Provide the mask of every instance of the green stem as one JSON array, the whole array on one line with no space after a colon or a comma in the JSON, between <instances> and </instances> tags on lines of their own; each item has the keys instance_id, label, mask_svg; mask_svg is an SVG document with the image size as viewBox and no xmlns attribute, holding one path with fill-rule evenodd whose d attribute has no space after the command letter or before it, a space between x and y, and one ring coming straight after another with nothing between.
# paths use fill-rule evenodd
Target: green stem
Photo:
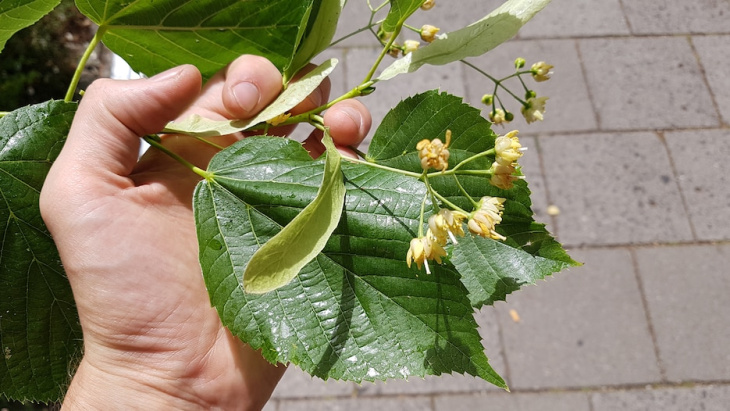
<instances>
[{"instance_id":1,"label":"green stem","mask_svg":"<svg viewBox=\"0 0 730 411\"><path fill-rule=\"evenodd\" d=\"M159 138L158 136L144 136L143 139L151 146L167 155L195 173L207 180L212 180L214 175L207 171L201 169L186 160L177 154L171 151L158 142Z\"/></svg>"},{"instance_id":2,"label":"green stem","mask_svg":"<svg viewBox=\"0 0 730 411\"><path fill-rule=\"evenodd\" d=\"M371 29L376 24L372 24L370 22L368 25L359 29L340 38L330 43L329 47L332 47L341 42L347 39L360 33Z\"/></svg>"},{"instance_id":3,"label":"green stem","mask_svg":"<svg viewBox=\"0 0 730 411\"><path fill-rule=\"evenodd\" d=\"M460 174L455 172L464 165L478 158L488 156L494 154L494 149L489 149L489 150L476 154L464 160L463 160L450 170L439 172L429 173L428 175L429 177L449 175Z\"/></svg>"},{"instance_id":4,"label":"green stem","mask_svg":"<svg viewBox=\"0 0 730 411\"><path fill-rule=\"evenodd\" d=\"M522 72L517 72L501 79L502 80L497 79L465 60L459 60L468 66L486 77L495 83L495 90L494 95L496 100L496 91L497 87L501 87L503 89L523 105L527 103L522 99L513 93L513 92L501 83L506 80L515 76L519 77L520 74L525 74Z\"/></svg>"},{"instance_id":5,"label":"green stem","mask_svg":"<svg viewBox=\"0 0 730 411\"><path fill-rule=\"evenodd\" d=\"M365 165L375 168L389 171L416 178L421 179L424 174L419 174L399 169L381 165L379 164L352 158L348 157L343 157L343 160L348 161L354 163Z\"/></svg>"},{"instance_id":6,"label":"green stem","mask_svg":"<svg viewBox=\"0 0 730 411\"><path fill-rule=\"evenodd\" d=\"M103 36L106 30L106 26L100 26L87 47L78 64L66 94L64 101L68 102L72 101L75 92L84 69L91 55Z\"/></svg>"},{"instance_id":7,"label":"green stem","mask_svg":"<svg viewBox=\"0 0 730 411\"><path fill-rule=\"evenodd\" d=\"M458 187L464 196L467 197L475 208L478 206L478 202L476 202L468 192L464 189L456 175L454 175L454 179Z\"/></svg>"},{"instance_id":8,"label":"green stem","mask_svg":"<svg viewBox=\"0 0 730 411\"><path fill-rule=\"evenodd\" d=\"M422 202L420 212L419 227L418 238L424 237L423 236L424 214L425 212L425 204L430 192L430 187L425 194L423 199Z\"/></svg>"},{"instance_id":9,"label":"green stem","mask_svg":"<svg viewBox=\"0 0 730 411\"><path fill-rule=\"evenodd\" d=\"M210 141L202 137L198 136L191 136L194 138L199 141L204 143L219 150L222 150L226 148Z\"/></svg>"},{"instance_id":10,"label":"green stem","mask_svg":"<svg viewBox=\"0 0 730 411\"><path fill-rule=\"evenodd\" d=\"M447 199L436 191L435 190L431 190L432 194L439 200L445 204L453 210L456 211L466 214L470 214L458 206L454 204Z\"/></svg>"},{"instance_id":11,"label":"green stem","mask_svg":"<svg viewBox=\"0 0 730 411\"><path fill-rule=\"evenodd\" d=\"M365 78L362 82L364 84L370 82L375 73L375 72L382 61L385 55L387 54L395 40L399 34L403 23L397 25L395 30L381 51L380 55L378 57L368 73Z\"/></svg>"}]
</instances>

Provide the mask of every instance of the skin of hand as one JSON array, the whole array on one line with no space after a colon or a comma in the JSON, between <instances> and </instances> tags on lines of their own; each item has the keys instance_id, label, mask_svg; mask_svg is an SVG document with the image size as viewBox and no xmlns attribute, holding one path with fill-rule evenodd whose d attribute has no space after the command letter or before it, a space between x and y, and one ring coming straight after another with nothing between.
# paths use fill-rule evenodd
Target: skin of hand
<instances>
[{"instance_id":1,"label":"skin of hand","mask_svg":"<svg viewBox=\"0 0 730 411\"><path fill-rule=\"evenodd\" d=\"M251 118L281 92L282 76L268 60L253 56L242 56L211 79L201 91L202 78L194 66L180 66L148 79L126 81L98 80L87 90L75 116L67 142L47 178L41 194L41 213L57 245L76 300L84 339L84 355L64 400L64 409L144 408L149 409L261 409L286 369L284 365L274 366L223 327L208 298L197 257L198 249L192 209L192 192L200 177L157 150L151 149L138 161L140 136L158 132L166 123L196 113L212 119ZM359 145L369 130L371 119L365 106L350 99L331 107L323 117L337 146ZM217 150L192 138L181 136L163 136L162 144L203 169ZM325 103L330 86L326 82L293 111L302 112ZM316 156L321 146L315 134L304 143ZM228 145L244 136L236 135L215 138L218 145Z\"/></svg>"}]
</instances>

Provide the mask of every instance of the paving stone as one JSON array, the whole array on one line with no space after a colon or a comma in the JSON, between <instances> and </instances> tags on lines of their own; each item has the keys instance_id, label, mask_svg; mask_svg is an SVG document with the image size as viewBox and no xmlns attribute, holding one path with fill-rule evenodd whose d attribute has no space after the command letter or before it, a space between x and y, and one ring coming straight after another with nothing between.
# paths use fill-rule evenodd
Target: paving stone
<instances>
[{"instance_id":1,"label":"paving stone","mask_svg":"<svg viewBox=\"0 0 730 411\"><path fill-rule=\"evenodd\" d=\"M430 397L400 397L398 398L359 398L343 399L321 400L282 400L279 405L278 411L320 411L324 410L333 411L370 411L374 410L383 411L430 411L432 410Z\"/></svg>"},{"instance_id":2,"label":"paving stone","mask_svg":"<svg viewBox=\"0 0 730 411\"><path fill-rule=\"evenodd\" d=\"M592 411L727 411L730 403L730 387L726 385L711 385L707 386L662 388L639 390L614 391L602 393L591 394Z\"/></svg>"},{"instance_id":3,"label":"paving stone","mask_svg":"<svg viewBox=\"0 0 730 411\"><path fill-rule=\"evenodd\" d=\"M718 106L720 112L726 124L730 124L730 77L727 73L727 67L730 67L730 35L710 35L706 36L693 36L692 41L697 51L712 93Z\"/></svg>"},{"instance_id":4,"label":"paving stone","mask_svg":"<svg viewBox=\"0 0 730 411\"><path fill-rule=\"evenodd\" d=\"M708 127L719 125L719 120L693 51L687 39L682 37L643 37L636 38L582 39L578 43L588 83L597 112L600 127L606 130L667 129L671 128Z\"/></svg>"},{"instance_id":5,"label":"paving stone","mask_svg":"<svg viewBox=\"0 0 730 411\"><path fill-rule=\"evenodd\" d=\"M536 92L538 96L548 96L544 120L527 125L520 112L521 104L502 90L498 94L506 108L515 115L515 120L505 126L506 131L516 128L527 134L546 132L582 131L597 129L597 123L589 97L574 40L535 40L523 41L519 40L505 43L483 56L467 60L496 78L502 78L514 73L514 62L517 57L526 58L528 67L538 61L545 61L555 66L554 73L549 81L537 83L528 75L524 77L525 84ZM492 108L483 105L480 100L484 94L493 94L494 83L476 71L468 67L464 67L466 78L468 101L476 107L482 107L483 116L487 117ZM517 78L504 82L517 96L523 97L525 93Z\"/></svg>"},{"instance_id":6,"label":"paving stone","mask_svg":"<svg viewBox=\"0 0 730 411\"><path fill-rule=\"evenodd\" d=\"M269 400L265 405L262 410L263 411L277 411L278 407L278 401L276 400Z\"/></svg>"},{"instance_id":7,"label":"paving stone","mask_svg":"<svg viewBox=\"0 0 730 411\"><path fill-rule=\"evenodd\" d=\"M535 220L546 224L552 228L550 217L546 211L548 204L546 193L545 183L541 168L539 155L540 151L537 139L529 136L520 136L520 141L522 145L528 149L519 161L529 186L531 192L532 208ZM496 132L501 133L501 129L497 129Z\"/></svg>"},{"instance_id":8,"label":"paving stone","mask_svg":"<svg viewBox=\"0 0 730 411\"><path fill-rule=\"evenodd\" d=\"M554 1L547 6L520 30L519 38L571 37L589 37L607 35L626 35L630 33L619 0L583 0L581 1Z\"/></svg>"},{"instance_id":9,"label":"paving stone","mask_svg":"<svg viewBox=\"0 0 730 411\"><path fill-rule=\"evenodd\" d=\"M376 85L376 91L372 94L360 99L368 107L373 117L373 127L369 135L369 140L387 112L404 98L433 89L439 89L458 96L464 96L465 92L462 77L462 67L458 64L443 66L424 66L417 72L399 76L393 80L381 82ZM352 49L347 51L348 64L346 68L347 72L346 78L349 85L354 86L360 83L364 78L378 54L378 49ZM383 67L387 67L393 60L389 56L384 62Z\"/></svg>"},{"instance_id":10,"label":"paving stone","mask_svg":"<svg viewBox=\"0 0 730 411\"><path fill-rule=\"evenodd\" d=\"M408 381L402 380L393 380L385 382L365 383L358 387L358 396L393 394L428 394L448 392L470 392L501 391L501 389L481 379L468 375L455 374L451 375L444 374L440 376L428 376L424 379L411 377ZM485 307L475 315L490 364L501 376L505 379L505 369L495 311L492 307Z\"/></svg>"},{"instance_id":11,"label":"paving stone","mask_svg":"<svg viewBox=\"0 0 730 411\"><path fill-rule=\"evenodd\" d=\"M730 244L723 245L673 246L650 248L640 248L636 250L637 263L659 351L660 358L669 381L709 381L728 380L730 376L730 319L727 314L730 310L730 276L728 276L730 264Z\"/></svg>"},{"instance_id":12,"label":"paving stone","mask_svg":"<svg viewBox=\"0 0 730 411\"><path fill-rule=\"evenodd\" d=\"M435 411L466 411L483 410L528 411L591 411L587 394L570 392L547 392L543 393L497 393L470 395L440 395L435 398Z\"/></svg>"},{"instance_id":13,"label":"paving stone","mask_svg":"<svg viewBox=\"0 0 730 411\"><path fill-rule=\"evenodd\" d=\"M730 164L727 160L730 155L730 129L717 129L715 130L703 130L668 132L665 137L678 174L678 178L697 237L702 240L719 240L730 239L730 170Z\"/></svg>"},{"instance_id":14,"label":"paving stone","mask_svg":"<svg viewBox=\"0 0 730 411\"><path fill-rule=\"evenodd\" d=\"M526 389L585 387L659 382L661 378L629 251L622 249L595 249L570 252L576 260L584 262L584 267L571 269L533 287L526 287L508 298L506 303L496 304L502 329L507 363L511 380L511 388L516 391ZM508 310L515 310L519 317L519 323L512 319Z\"/></svg>"},{"instance_id":15,"label":"paving stone","mask_svg":"<svg viewBox=\"0 0 730 411\"><path fill-rule=\"evenodd\" d=\"M673 0L667 1L645 0L622 1L633 33L638 34L665 34L688 33L730 33L730 25L727 20L730 16L730 2L719 0L701 0L687 1Z\"/></svg>"},{"instance_id":16,"label":"paving stone","mask_svg":"<svg viewBox=\"0 0 730 411\"><path fill-rule=\"evenodd\" d=\"M690 241L692 237L688 216L686 215L665 147L657 135L650 133L623 133L619 134L593 134L562 136L542 136L538 139L544 166L546 182L550 197L562 212L556 218L557 232L561 241L570 245L639 244L644 243Z\"/></svg>"},{"instance_id":17,"label":"paving stone","mask_svg":"<svg viewBox=\"0 0 730 411\"><path fill-rule=\"evenodd\" d=\"M285 398L303 398L322 397L351 396L355 391L355 384L350 382L337 381L333 380L324 381L318 378L312 377L300 369L294 366L290 366L272 394L272 398L278 399Z\"/></svg>"}]
</instances>

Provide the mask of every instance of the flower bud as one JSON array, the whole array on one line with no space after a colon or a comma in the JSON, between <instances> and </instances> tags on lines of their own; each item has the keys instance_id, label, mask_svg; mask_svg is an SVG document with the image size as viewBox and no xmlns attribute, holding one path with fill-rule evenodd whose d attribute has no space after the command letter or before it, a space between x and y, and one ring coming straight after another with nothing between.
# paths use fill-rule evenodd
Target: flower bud
<instances>
[{"instance_id":1,"label":"flower bud","mask_svg":"<svg viewBox=\"0 0 730 411\"><path fill-rule=\"evenodd\" d=\"M489 106L493 104L493 95L489 94L484 94L482 97L481 102L484 104Z\"/></svg>"},{"instance_id":2,"label":"flower bud","mask_svg":"<svg viewBox=\"0 0 730 411\"><path fill-rule=\"evenodd\" d=\"M413 40L406 40L404 43L403 55L405 55L418 49L420 45L420 42Z\"/></svg>"},{"instance_id":3,"label":"flower bud","mask_svg":"<svg viewBox=\"0 0 730 411\"><path fill-rule=\"evenodd\" d=\"M516 69L520 69L524 67L526 63L525 59L521 57L519 57L515 60L514 64Z\"/></svg>"},{"instance_id":4,"label":"flower bud","mask_svg":"<svg viewBox=\"0 0 730 411\"><path fill-rule=\"evenodd\" d=\"M514 115L512 112L506 111L504 115L504 118L506 122L510 122L513 121L514 117Z\"/></svg>"},{"instance_id":5,"label":"flower bud","mask_svg":"<svg viewBox=\"0 0 730 411\"><path fill-rule=\"evenodd\" d=\"M420 35L422 40L426 42L431 43L435 38L436 33L441 30L440 29L440 28L430 25L426 24L427 25L423 25L420 31Z\"/></svg>"},{"instance_id":6,"label":"flower bud","mask_svg":"<svg viewBox=\"0 0 730 411\"><path fill-rule=\"evenodd\" d=\"M421 8L421 9L426 10L430 10L435 4L435 0L426 0L422 3Z\"/></svg>"},{"instance_id":7,"label":"flower bud","mask_svg":"<svg viewBox=\"0 0 730 411\"><path fill-rule=\"evenodd\" d=\"M532 75L535 80L539 82L546 81L550 79L550 75L553 73L550 70L555 66L547 64L543 60L532 65L531 70Z\"/></svg>"},{"instance_id":8,"label":"flower bud","mask_svg":"<svg viewBox=\"0 0 730 411\"><path fill-rule=\"evenodd\" d=\"M536 92L533 90L527 90L525 94L525 98L528 99L533 98L537 96Z\"/></svg>"}]
</instances>

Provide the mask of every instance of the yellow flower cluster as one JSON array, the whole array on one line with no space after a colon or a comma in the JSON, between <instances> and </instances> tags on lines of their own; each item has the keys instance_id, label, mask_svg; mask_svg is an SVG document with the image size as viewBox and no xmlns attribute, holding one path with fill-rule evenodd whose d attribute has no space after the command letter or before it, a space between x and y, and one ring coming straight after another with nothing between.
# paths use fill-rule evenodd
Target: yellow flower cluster
<instances>
[{"instance_id":1,"label":"yellow flower cluster","mask_svg":"<svg viewBox=\"0 0 730 411\"><path fill-rule=\"evenodd\" d=\"M445 134L446 143L444 144L440 139L436 138L432 140L425 139L418 142L416 146L423 171L432 168L443 171L445 171L448 167L448 161L450 154L448 150L448 147L451 141L451 131L447 130Z\"/></svg>"},{"instance_id":2,"label":"yellow flower cluster","mask_svg":"<svg viewBox=\"0 0 730 411\"><path fill-rule=\"evenodd\" d=\"M525 105L521 109L521 111L528 124L536 121L542 121L544 117L545 104L549 97L533 97L528 99Z\"/></svg>"},{"instance_id":3,"label":"yellow flower cluster","mask_svg":"<svg viewBox=\"0 0 730 411\"><path fill-rule=\"evenodd\" d=\"M499 137L495 140L495 160L489 170L491 174L490 183L495 186L502 189L509 189L513 187L513 182L521 178L520 176L514 175L517 165L516 161L521 157L526 149L522 147L517 136L518 132L516 129L504 135Z\"/></svg>"},{"instance_id":4,"label":"yellow flower cluster","mask_svg":"<svg viewBox=\"0 0 730 411\"><path fill-rule=\"evenodd\" d=\"M475 234L487 238L491 238L497 240L505 240L506 238L495 231L496 225L502 221L502 213L504 208L503 204L506 199L503 198L484 196L480 201L478 209L473 212L467 224L470 231Z\"/></svg>"},{"instance_id":5,"label":"yellow flower cluster","mask_svg":"<svg viewBox=\"0 0 730 411\"><path fill-rule=\"evenodd\" d=\"M420 270L424 264L428 275L430 270L428 260L436 261L440 265L442 261L441 258L447 255L444 247L450 238L455 245L457 242L455 235L464 236L463 221L467 216L459 212L454 212L442 208L439 212L431 216L428 221L429 227L425 236L412 239L410 243L410 247L407 253L406 259L409 269L414 261Z\"/></svg>"}]
</instances>

